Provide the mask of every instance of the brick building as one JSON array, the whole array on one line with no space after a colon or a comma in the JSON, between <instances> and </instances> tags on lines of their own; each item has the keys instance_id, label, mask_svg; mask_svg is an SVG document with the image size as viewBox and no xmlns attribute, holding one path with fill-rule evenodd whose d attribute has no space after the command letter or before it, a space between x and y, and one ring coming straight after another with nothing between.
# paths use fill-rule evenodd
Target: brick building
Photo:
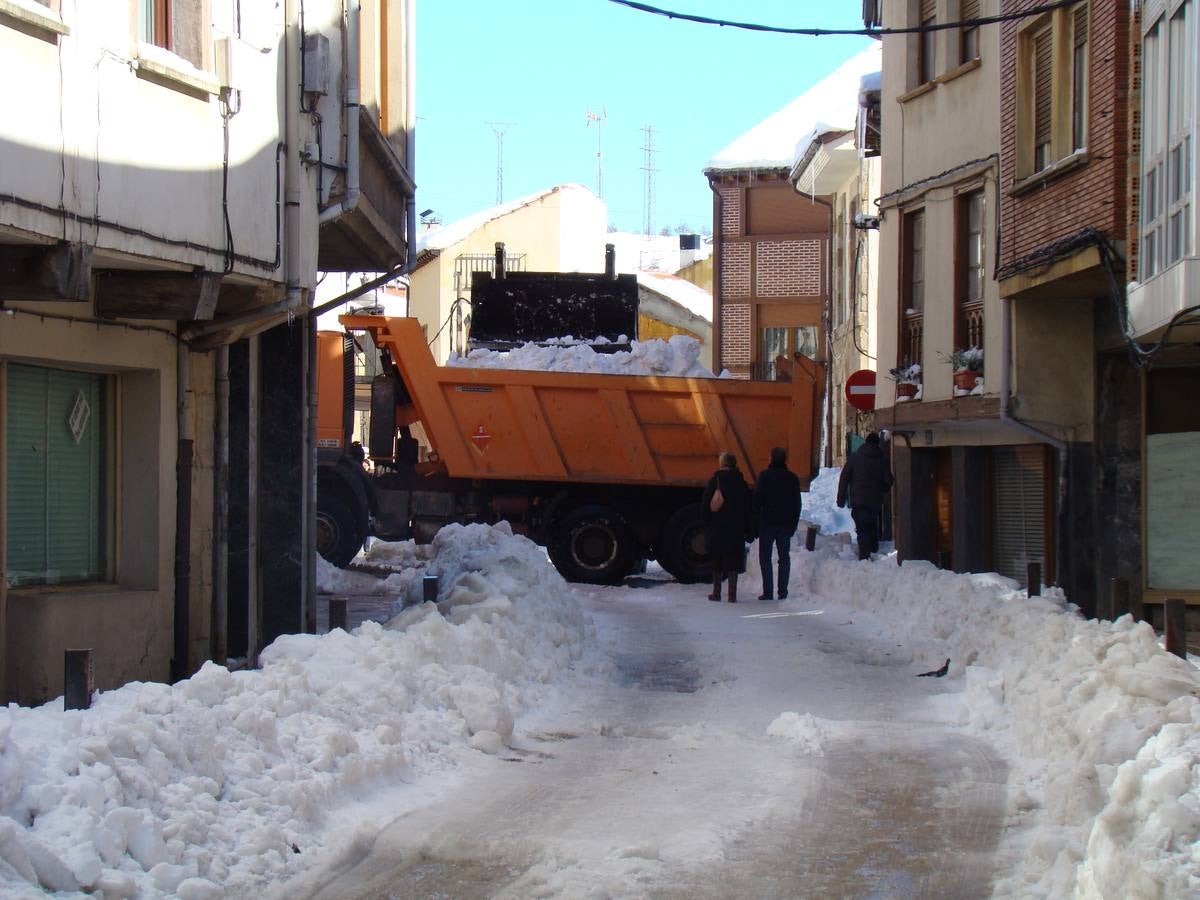
<instances>
[{"instance_id":1,"label":"brick building","mask_svg":"<svg viewBox=\"0 0 1200 900\"><path fill-rule=\"evenodd\" d=\"M732 142L709 161L704 170L714 195L715 248L714 253L714 334L717 369L725 368L738 377L771 380L787 377L788 362L799 355L826 360L824 317L830 290L828 257L831 223L831 197L798 195L789 178L798 141L828 118L829 110L856 96L861 75L878 69L878 49L874 47L852 58L800 97Z\"/></svg>"}]
</instances>

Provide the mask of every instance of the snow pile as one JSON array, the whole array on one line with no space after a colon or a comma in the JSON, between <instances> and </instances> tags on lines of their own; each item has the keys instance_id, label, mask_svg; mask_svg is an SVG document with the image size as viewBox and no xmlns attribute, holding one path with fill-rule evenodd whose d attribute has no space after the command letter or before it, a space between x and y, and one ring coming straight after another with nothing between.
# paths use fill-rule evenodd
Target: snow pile
<instances>
[{"instance_id":1,"label":"snow pile","mask_svg":"<svg viewBox=\"0 0 1200 900\"><path fill-rule=\"evenodd\" d=\"M802 503L801 516L804 521L819 526L822 534L854 533L854 525L848 509L839 509L836 505L836 497L841 468L821 468L817 478L810 483L808 492L802 494Z\"/></svg>"},{"instance_id":2,"label":"snow pile","mask_svg":"<svg viewBox=\"0 0 1200 900\"><path fill-rule=\"evenodd\" d=\"M701 378L717 377L699 362L701 347L699 341L685 335L674 335L668 340L633 341L629 351L598 353L589 346L562 341L546 346L530 343L509 351L473 350L466 357L452 353L446 365L462 367L631 375L671 376Z\"/></svg>"},{"instance_id":3,"label":"snow pile","mask_svg":"<svg viewBox=\"0 0 1200 900\"><path fill-rule=\"evenodd\" d=\"M1006 848L1012 857L1011 874L995 885L998 897L1179 897L1200 895L1200 677L1192 664L1163 652L1151 627L1126 616L1114 623L1083 620L1058 589L1048 588L1044 597L1029 597L1011 580L995 574L959 575L920 561L897 566L894 556L859 564L846 549L793 553L791 605L838 603L867 614L881 641L902 646L931 668L950 656L950 678L961 678L962 692L947 698L956 704L951 712L964 727L1005 748L1017 767L1009 780L1028 786L1010 798L1009 823L1020 846Z\"/></svg>"},{"instance_id":4,"label":"snow pile","mask_svg":"<svg viewBox=\"0 0 1200 900\"><path fill-rule=\"evenodd\" d=\"M579 661L591 628L577 597L549 565L541 549L503 526L449 527L438 534L428 571L440 577L439 603L410 608L385 626L370 621L351 633L282 636L262 653L261 670L233 672L211 663L179 685L135 683L99 695L91 710L63 712L61 699L32 710L12 705L0 711L0 895L40 897L43 890L103 892L107 898L173 895L186 898L242 896L292 873L316 847L313 836L325 813L340 802L409 774L445 769L469 746L495 753L511 735L513 716L541 702L554 682ZM411 594L420 592L419 570L398 574Z\"/></svg>"},{"instance_id":5,"label":"snow pile","mask_svg":"<svg viewBox=\"0 0 1200 900\"><path fill-rule=\"evenodd\" d=\"M783 713L769 725L766 734L771 737L779 737L795 745L802 754L813 756L824 756L823 744L829 738L829 731L826 725L810 713L800 714L793 711Z\"/></svg>"}]
</instances>

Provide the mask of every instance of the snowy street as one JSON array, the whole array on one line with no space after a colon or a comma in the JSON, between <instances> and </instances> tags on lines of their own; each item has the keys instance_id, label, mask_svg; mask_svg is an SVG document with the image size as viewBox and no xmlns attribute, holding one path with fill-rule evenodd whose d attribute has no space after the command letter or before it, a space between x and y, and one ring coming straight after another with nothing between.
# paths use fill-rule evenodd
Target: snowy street
<instances>
[{"instance_id":1,"label":"snowy street","mask_svg":"<svg viewBox=\"0 0 1200 900\"><path fill-rule=\"evenodd\" d=\"M134 683L97 694L90 710L64 710L62 697L36 708L0 708L0 893L7 897L216 898L551 897L825 897L1171 898L1200 895L1200 678L1193 663L1166 653L1146 623L1086 621L1056 587L1036 597L996 574L961 575L889 555L860 563L830 500L837 473L828 469L806 497L805 514L823 526L815 553L793 545L789 599L761 602L755 553L736 605L706 601L708 586L673 583L657 566L614 589L567 584L536 545L501 524L444 527L431 545L376 544L363 563L388 577L322 567L322 593L350 598L349 630L280 637L263 652L259 669L231 671L211 663L179 684ZM421 603L426 575L439 578L438 603ZM947 662L945 677L916 677Z\"/></svg>"},{"instance_id":2,"label":"snowy street","mask_svg":"<svg viewBox=\"0 0 1200 900\"><path fill-rule=\"evenodd\" d=\"M761 897L987 897L1003 815L1006 767L988 744L949 729L926 699L943 692L941 679L912 677L920 669L858 629L844 610L825 612L798 599L787 605L750 599L735 605L706 602L704 585L682 586L650 577L632 580L634 587L583 589L612 667L592 685L562 693L556 703L523 719L510 749L478 766L445 797L390 824L363 857L317 877L306 897L552 896Z\"/></svg>"}]
</instances>

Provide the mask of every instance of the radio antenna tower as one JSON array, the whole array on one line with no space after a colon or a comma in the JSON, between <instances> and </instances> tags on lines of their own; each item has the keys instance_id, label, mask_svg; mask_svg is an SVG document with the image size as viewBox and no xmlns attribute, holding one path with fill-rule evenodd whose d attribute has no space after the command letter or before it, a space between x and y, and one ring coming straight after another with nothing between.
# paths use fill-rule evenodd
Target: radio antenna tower
<instances>
[{"instance_id":1,"label":"radio antenna tower","mask_svg":"<svg viewBox=\"0 0 1200 900\"><path fill-rule=\"evenodd\" d=\"M654 165L655 147L655 126L647 125L642 128L645 135L643 170L645 174L644 205L644 233L648 236L653 235L654 213L654 186L656 169Z\"/></svg>"},{"instance_id":2,"label":"radio antenna tower","mask_svg":"<svg viewBox=\"0 0 1200 900\"><path fill-rule=\"evenodd\" d=\"M586 114L588 128L594 122L597 126L597 148L596 157L597 161L596 190L597 196L603 199L604 195L603 186L603 169L602 136L603 125L606 119L606 108L602 107L601 113L596 113L589 109Z\"/></svg>"},{"instance_id":3,"label":"radio antenna tower","mask_svg":"<svg viewBox=\"0 0 1200 900\"><path fill-rule=\"evenodd\" d=\"M505 133L514 123L510 122L488 122L496 137L497 145L496 195L497 206L503 202L503 144Z\"/></svg>"}]
</instances>

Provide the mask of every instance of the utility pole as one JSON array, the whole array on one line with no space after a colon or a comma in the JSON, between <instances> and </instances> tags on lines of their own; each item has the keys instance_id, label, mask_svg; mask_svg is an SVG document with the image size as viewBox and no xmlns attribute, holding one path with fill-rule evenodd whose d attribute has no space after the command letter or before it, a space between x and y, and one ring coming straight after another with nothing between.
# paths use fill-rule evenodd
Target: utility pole
<instances>
[{"instance_id":1,"label":"utility pole","mask_svg":"<svg viewBox=\"0 0 1200 900\"><path fill-rule=\"evenodd\" d=\"M488 122L496 137L497 143L496 197L497 206L503 202L503 144L505 132L515 123L507 122Z\"/></svg>"},{"instance_id":2,"label":"utility pole","mask_svg":"<svg viewBox=\"0 0 1200 900\"><path fill-rule=\"evenodd\" d=\"M644 152L644 164L642 168L645 174L644 201L644 233L648 236L653 235L654 213L654 185L656 169L654 165L655 147L655 126L647 125L642 128L645 135Z\"/></svg>"},{"instance_id":3,"label":"utility pole","mask_svg":"<svg viewBox=\"0 0 1200 900\"><path fill-rule=\"evenodd\" d=\"M594 121L597 125L597 149L596 156L597 160L596 191L597 196L603 199L604 195L603 189L602 132L603 126L606 119L606 108L602 107L602 111L598 113L588 110L586 115L588 128Z\"/></svg>"}]
</instances>

